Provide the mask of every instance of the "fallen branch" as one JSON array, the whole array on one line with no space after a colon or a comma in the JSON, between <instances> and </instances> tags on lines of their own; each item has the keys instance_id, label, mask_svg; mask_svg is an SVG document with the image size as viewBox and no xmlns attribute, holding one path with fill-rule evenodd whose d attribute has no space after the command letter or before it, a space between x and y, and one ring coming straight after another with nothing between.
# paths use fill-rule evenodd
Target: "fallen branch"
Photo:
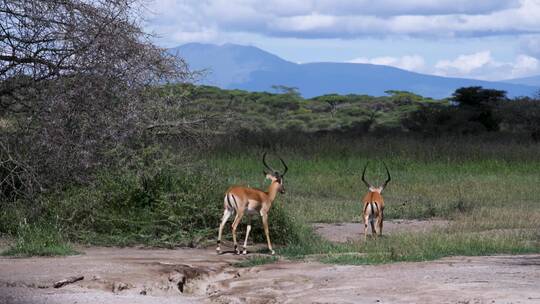
<instances>
[{"instance_id":1,"label":"fallen branch","mask_svg":"<svg viewBox=\"0 0 540 304\"><path fill-rule=\"evenodd\" d=\"M55 288L60 288L68 284L70 284L84 279L84 276L75 276L64 279L54 283L53 286Z\"/></svg>"}]
</instances>

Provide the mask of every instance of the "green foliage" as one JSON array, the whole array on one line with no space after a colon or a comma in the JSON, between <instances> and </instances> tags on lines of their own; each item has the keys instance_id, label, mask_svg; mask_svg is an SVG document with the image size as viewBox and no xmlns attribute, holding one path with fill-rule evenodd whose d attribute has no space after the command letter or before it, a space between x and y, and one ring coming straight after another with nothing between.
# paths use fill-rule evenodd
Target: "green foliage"
<instances>
[{"instance_id":1,"label":"green foliage","mask_svg":"<svg viewBox=\"0 0 540 304\"><path fill-rule=\"evenodd\" d=\"M0 212L0 232L16 235L22 232L19 222L27 221L38 229L54 224L62 230L62 235L70 240L83 243L103 245L119 245L123 246L139 244L168 247L181 246L197 246L217 236L217 228L223 212L223 194L229 185L220 170L212 170L205 166L197 165L188 168L163 153L157 153L152 148L141 152L141 156L122 168L104 171L97 175L92 183L86 186L74 186L55 194L40 197L40 209L27 208L23 200L12 203ZM297 240L295 220L276 202L270 212L269 217L272 233L272 241L277 244L285 244ZM252 234L257 241L264 241L264 236L261 221L256 217ZM239 230L240 234L245 233L244 223Z\"/></svg>"},{"instance_id":2,"label":"green foliage","mask_svg":"<svg viewBox=\"0 0 540 304\"><path fill-rule=\"evenodd\" d=\"M525 240L529 237L523 237L518 234L500 235L489 237L479 234L452 234L441 232L431 233L405 233L388 236L374 240L370 240L364 244L348 244L336 246L340 252L330 253L320 259L323 263L340 264L373 264L406 261L421 261L437 259L442 257L459 255L470 256L498 254L520 254L536 252L540 251L540 245Z\"/></svg>"},{"instance_id":3,"label":"green foliage","mask_svg":"<svg viewBox=\"0 0 540 304\"><path fill-rule=\"evenodd\" d=\"M330 94L309 99L302 98L298 93L297 89L283 86L273 87L279 93L255 92L250 92L238 90L221 90L215 87L182 85L174 85L181 89L171 88L171 85L156 89L158 97L164 94L174 94L193 101L198 111L197 115L211 115L228 113L232 118L229 122L217 128L216 132L234 135L241 129L263 133L266 130L300 132L310 134L314 134L320 131L345 132L350 132L352 124L355 136L367 131L371 125L387 125L398 126L401 119L408 113L417 109L419 105L435 101L407 92L389 91L390 96L375 97L351 94L347 95Z\"/></svg>"},{"instance_id":4,"label":"green foliage","mask_svg":"<svg viewBox=\"0 0 540 304\"><path fill-rule=\"evenodd\" d=\"M91 187L71 189L50 206L55 214L60 214L61 224L69 228L70 238L85 242L92 243L128 245L141 243L150 245L171 247L179 245L192 246L214 234L215 227L219 220L220 208L220 197L224 186L214 182L215 176L202 174L188 170L164 168L156 172L137 174L133 171L103 172ZM71 208L68 214L62 211Z\"/></svg>"},{"instance_id":5,"label":"green foliage","mask_svg":"<svg viewBox=\"0 0 540 304\"><path fill-rule=\"evenodd\" d=\"M452 101L456 102L459 106L464 107L468 106L471 107L485 107L486 105L495 104L506 99L506 92L504 91L492 89L485 89L476 85L471 87L463 87L456 90L453 94L451 98Z\"/></svg>"},{"instance_id":6,"label":"green foliage","mask_svg":"<svg viewBox=\"0 0 540 304\"><path fill-rule=\"evenodd\" d=\"M412 131L424 133L425 135L436 136L443 134L478 134L486 132L498 131L502 120L497 109L503 106L503 102L507 101L506 92L492 89L485 89L481 87L465 87L456 90L450 100L458 106L449 106L441 104L423 104L418 110L411 112L402 120L402 124L408 129Z\"/></svg>"},{"instance_id":7,"label":"green foliage","mask_svg":"<svg viewBox=\"0 0 540 304\"><path fill-rule=\"evenodd\" d=\"M17 232L14 244L9 247L6 251L2 252L2 255L17 256L23 257L32 256L51 256L77 254L77 252L73 250L69 243L67 243L58 228L48 223L40 223L32 224L20 223Z\"/></svg>"},{"instance_id":8,"label":"green foliage","mask_svg":"<svg viewBox=\"0 0 540 304\"><path fill-rule=\"evenodd\" d=\"M294 132L304 136L318 136L325 134L345 135L350 138L357 138L368 133L389 134L411 132L430 137L464 135L477 135L501 130L522 133L527 133L534 138L540 138L535 122L538 115L524 109L536 106L537 102L528 104L521 99L515 100L520 102L513 102L507 98L504 91L474 87L465 87L456 90L449 100L433 100L410 92L390 90L386 92L388 96L347 95L329 94L308 99L302 98L294 88L275 86L278 93L256 92L249 92L238 90L221 90L215 87L182 85L183 96L194 101L199 115L213 115L227 113L232 119L226 124L216 127L216 133L233 136L245 130L257 136L266 136L266 130L277 132ZM169 90L168 86L160 90Z\"/></svg>"},{"instance_id":9,"label":"green foliage","mask_svg":"<svg viewBox=\"0 0 540 304\"><path fill-rule=\"evenodd\" d=\"M516 138L500 138L492 139L488 137L424 139L403 136L365 137L355 139L330 137L314 138L296 136L295 141L279 147L279 153L287 162L290 169L285 180L287 194L278 196L270 214L271 221L275 211L284 212L292 221L292 230L282 231L270 226L271 236L290 235L287 245L277 249L278 254L290 258L321 259L326 262L356 264L428 260L456 254L471 255L535 252L540 251L537 234L532 233L540 228L540 211L537 202L540 193L538 189L540 164L537 152L538 144L520 143ZM366 176L370 182L379 183L384 180L385 172L382 161L386 162L392 174L392 180L384 192L386 204L385 219L417 219L444 218L456 223L446 229L427 233L409 233L387 236L379 240L368 240L368 243L333 244L316 236L310 226L314 222L361 222L361 198L366 190L360 179L363 166L369 160L371 164ZM259 156L264 148L251 144L237 145L229 145L199 156L212 166L226 172L236 172L228 181L242 184L261 180ZM514 208L509 211L507 207L510 200ZM508 189L523 189L514 191Z\"/></svg>"}]
</instances>

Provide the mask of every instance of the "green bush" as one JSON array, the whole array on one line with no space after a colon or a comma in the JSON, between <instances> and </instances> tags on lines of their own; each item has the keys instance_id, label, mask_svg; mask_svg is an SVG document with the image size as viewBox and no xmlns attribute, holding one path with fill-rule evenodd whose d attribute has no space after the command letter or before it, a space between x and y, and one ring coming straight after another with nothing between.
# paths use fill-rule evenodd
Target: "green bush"
<instances>
[{"instance_id":1,"label":"green bush","mask_svg":"<svg viewBox=\"0 0 540 304\"><path fill-rule=\"evenodd\" d=\"M65 255L74 254L76 253L65 240L58 228L48 223L32 224L21 223L17 232L15 243L12 246L2 253L2 255L27 256L44 256Z\"/></svg>"},{"instance_id":2,"label":"green bush","mask_svg":"<svg viewBox=\"0 0 540 304\"><path fill-rule=\"evenodd\" d=\"M118 245L145 244L157 246L193 246L202 240L214 236L221 215L222 193L225 186L217 182L218 178L195 171L176 169L163 169L153 173L137 174L134 170L101 173L94 184L87 187L77 187L65 193L50 205L52 214L59 216L61 224L66 228L70 238L87 243Z\"/></svg>"},{"instance_id":3,"label":"green bush","mask_svg":"<svg viewBox=\"0 0 540 304\"><path fill-rule=\"evenodd\" d=\"M21 244L29 244L27 235L39 235L38 229L50 230L50 227L59 227L57 233L52 235L87 244L127 246L137 244L168 247L181 246L196 246L217 237L217 232L223 211L223 195L229 185L220 172L209 170L204 167L188 168L169 162L166 156L160 156L164 159L129 168L104 171L97 175L93 183L86 186L75 186L56 194L41 197L38 203L26 205L23 201L16 202L0 212L0 232L22 238ZM288 243L296 240L294 221L279 204L275 203L269 214L272 242L278 244ZM253 220L254 228L252 235L257 241L266 242L259 215ZM238 231L240 241L245 233L246 217ZM32 228L27 232L21 228L20 222L28 222ZM234 217L229 220L226 231L230 233L230 226Z\"/></svg>"}]
</instances>

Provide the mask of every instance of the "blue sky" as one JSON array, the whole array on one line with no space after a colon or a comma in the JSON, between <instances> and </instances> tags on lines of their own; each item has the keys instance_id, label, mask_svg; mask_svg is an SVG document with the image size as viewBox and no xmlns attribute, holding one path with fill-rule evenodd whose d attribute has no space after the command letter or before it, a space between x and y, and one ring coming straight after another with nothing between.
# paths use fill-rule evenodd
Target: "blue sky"
<instances>
[{"instance_id":1,"label":"blue sky","mask_svg":"<svg viewBox=\"0 0 540 304\"><path fill-rule=\"evenodd\" d=\"M300 0L147 0L146 29L157 35L155 42L164 47L171 47L190 42L213 43L217 44L234 43L257 46L290 61L301 63L326 61L368 63L390 65L413 71L430 74L491 80L497 80L540 75L540 0Z\"/></svg>"}]
</instances>

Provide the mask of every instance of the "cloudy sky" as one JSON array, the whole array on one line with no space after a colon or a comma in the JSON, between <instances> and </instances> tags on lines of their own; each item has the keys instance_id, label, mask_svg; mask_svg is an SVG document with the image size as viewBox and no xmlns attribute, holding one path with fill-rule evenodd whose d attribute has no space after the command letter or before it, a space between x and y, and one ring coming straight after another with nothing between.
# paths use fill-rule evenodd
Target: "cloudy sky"
<instances>
[{"instance_id":1,"label":"cloudy sky","mask_svg":"<svg viewBox=\"0 0 540 304\"><path fill-rule=\"evenodd\" d=\"M368 63L390 65L413 71L431 74L494 80L540 75L540 0L204 0L148 0L146 22L147 30L158 35L156 42L163 47L171 47L190 42L213 43L217 44L234 43L257 46L290 61L301 63L326 61Z\"/></svg>"}]
</instances>

